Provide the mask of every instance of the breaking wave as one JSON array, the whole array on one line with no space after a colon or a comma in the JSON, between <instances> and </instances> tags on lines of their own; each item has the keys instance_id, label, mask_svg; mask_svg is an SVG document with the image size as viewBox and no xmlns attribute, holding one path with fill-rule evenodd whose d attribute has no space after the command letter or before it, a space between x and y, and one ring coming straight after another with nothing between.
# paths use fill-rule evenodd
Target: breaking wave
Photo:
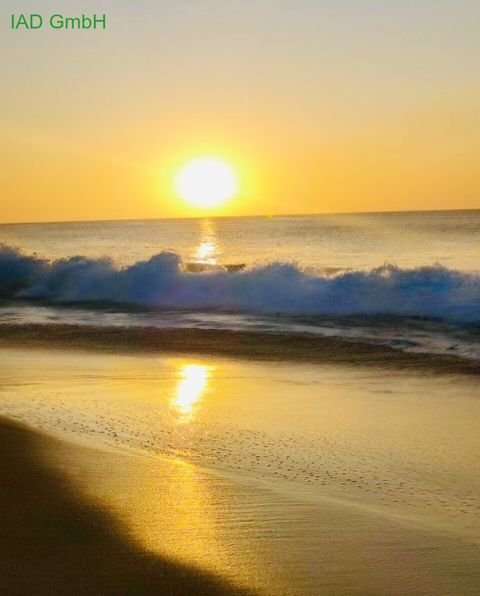
<instances>
[{"instance_id":1,"label":"breaking wave","mask_svg":"<svg viewBox=\"0 0 480 596\"><path fill-rule=\"evenodd\" d=\"M79 256L51 261L5 246L0 246L0 297L6 299L40 299L59 304L96 304L129 305L149 308L205 310L298 315L375 315L414 316L457 320L463 322L480 322L480 274L462 272L437 265L406 269L391 265L386 265L367 271L340 272L334 275L312 273L293 264L273 263L236 272L218 271L192 272L187 271L179 255L172 252L162 252L145 261L121 268L108 258L94 259Z\"/></svg>"}]
</instances>

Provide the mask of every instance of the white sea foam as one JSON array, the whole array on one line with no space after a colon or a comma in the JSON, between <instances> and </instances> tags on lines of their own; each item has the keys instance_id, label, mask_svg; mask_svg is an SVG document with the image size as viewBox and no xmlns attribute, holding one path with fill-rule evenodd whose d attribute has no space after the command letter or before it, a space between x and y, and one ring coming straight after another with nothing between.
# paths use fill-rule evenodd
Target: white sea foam
<instances>
[{"instance_id":1,"label":"white sea foam","mask_svg":"<svg viewBox=\"0 0 480 596\"><path fill-rule=\"evenodd\" d=\"M435 317L470 322L480 321L480 275L446 268L439 265L407 269L388 264L368 271L359 270L327 275L314 274L289 263L273 263L233 273L224 271L186 272L180 256L173 252L162 252L148 259L120 269L109 258L93 259L79 256L51 261L24 254L19 250L4 246L0 250L0 296L9 299L22 298L43 299L60 304L83 303L123 304L153 308L188 309L261 313L268 314L277 313L297 315L370 315L382 314L404 316Z\"/></svg>"}]
</instances>

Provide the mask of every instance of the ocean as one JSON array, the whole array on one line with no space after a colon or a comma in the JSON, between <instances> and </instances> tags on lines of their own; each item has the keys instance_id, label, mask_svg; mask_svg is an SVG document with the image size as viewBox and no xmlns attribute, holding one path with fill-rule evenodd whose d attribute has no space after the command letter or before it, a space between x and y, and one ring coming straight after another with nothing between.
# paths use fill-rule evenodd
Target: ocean
<instances>
[{"instance_id":1,"label":"ocean","mask_svg":"<svg viewBox=\"0 0 480 596\"><path fill-rule=\"evenodd\" d=\"M434 354L475 361L480 358L479 326L480 322L480 211L448 211L363 214L318 215L0 225L0 325L87 326L91 329L181 329L252 332L262 336L337 338L352 346L367 345L385 346L394 351L413 354Z\"/></svg>"}]
</instances>

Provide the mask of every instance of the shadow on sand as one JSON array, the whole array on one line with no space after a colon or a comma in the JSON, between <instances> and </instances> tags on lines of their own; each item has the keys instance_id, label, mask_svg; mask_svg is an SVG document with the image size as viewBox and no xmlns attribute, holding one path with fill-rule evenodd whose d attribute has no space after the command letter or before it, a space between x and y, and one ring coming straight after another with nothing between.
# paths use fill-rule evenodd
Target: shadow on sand
<instances>
[{"instance_id":1,"label":"shadow on sand","mask_svg":"<svg viewBox=\"0 0 480 596\"><path fill-rule=\"evenodd\" d=\"M204 572L152 554L142 549L110 514L89 501L58 473L48 468L39 455L42 437L8 421L0 420L0 497L1 519L0 546L0 593L4 596L36 594L36 596L69 594L82 595L192 595L249 594L246 590L238 588Z\"/></svg>"}]
</instances>

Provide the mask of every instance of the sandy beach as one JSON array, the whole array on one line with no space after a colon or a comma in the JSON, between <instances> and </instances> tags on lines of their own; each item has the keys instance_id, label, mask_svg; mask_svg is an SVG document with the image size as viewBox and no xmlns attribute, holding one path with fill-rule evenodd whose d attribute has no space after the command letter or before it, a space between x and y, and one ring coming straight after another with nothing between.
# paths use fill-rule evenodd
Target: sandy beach
<instances>
[{"instance_id":1,"label":"sandy beach","mask_svg":"<svg viewBox=\"0 0 480 596\"><path fill-rule=\"evenodd\" d=\"M2 513L2 531L0 539L0 584L2 594L37 594L42 595L65 594L246 594L249 593L199 570L149 552L133 539L121 519L99 503L89 498L72 483L68 475L59 473L57 464L82 458L91 472L84 479L89 482L95 477L99 454L57 441L2 419L0 426L0 471L2 478L0 497Z\"/></svg>"},{"instance_id":2,"label":"sandy beach","mask_svg":"<svg viewBox=\"0 0 480 596\"><path fill-rule=\"evenodd\" d=\"M209 354L213 356L239 358L263 361L351 365L355 364L392 370L425 371L480 376L480 365L476 359L459 358L453 355L404 351L387 346L347 340L336 337L317 337L307 334L292 335L279 333L269 335L256 332L207 329L173 329L113 327L99 329L87 325L57 324L51 323L47 326L43 324L2 324L0 344L7 346L71 348L112 352L170 353L192 355Z\"/></svg>"},{"instance_id":3,"label":"sandy beach","mask_svg":"<svg viewBox=\"0 0 480 596\"><path fill-rule=\"evenodd\" d=\"M285 376L284 365L177 356L109 354L18 348L1 348L0 412L23 424L2 421L2 507L7 525L2 535L2 594L26 594L34 584L38 594L66 594L74 581L76 593L134 594L249 593L276 595L373 594L472 595L478 593L480 560L477 488L478 471L476 435L472 434L478 418L478 389L473 378L450 375L442 377L390 373L388 383L369 368L290 366Z\"/></svg>"},{"instance_id":4,"label":"sandy beach","mask_svg":"<svg viewBox=\"0 0 480 596\"><path fill-rule=\"evenodd\" d=\"M1 543L2 594L29 594L33 584L37 594L70 594L74 584L76 594L375 594L477 594L479 553L478 545L371 512L326 501L320 505L283 494L282 499L268 490L230 480L183 464L88 448L64 442L3 421L0 429L2 482L1 503L5 523Z\"/></svg>"}]
</instances>

